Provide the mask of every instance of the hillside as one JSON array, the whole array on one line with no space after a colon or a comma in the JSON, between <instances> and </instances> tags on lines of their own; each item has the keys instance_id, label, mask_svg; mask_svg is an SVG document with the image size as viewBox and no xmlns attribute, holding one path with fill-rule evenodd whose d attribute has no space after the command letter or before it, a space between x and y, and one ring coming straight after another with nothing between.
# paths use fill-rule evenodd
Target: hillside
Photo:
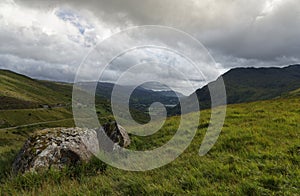
<instances>
[{"instance_id":1,"label":"hillside","mask_svg":"<svg viewBox=\"0 0 300 196\"><path fill-rule=\"evenodd\" d=\"M228 106L226 121L218 141L209 153L203 157L198 156L199 148L209 122L210 110L202 110L197 133L192 143L182 155L170 164L154 170L145 172L127 172L108 166L103 173L98 173L90 167L85 170L72 170L64 172L57 172L53 171L37 174L31 174L15 177L8 177L4 174L9 171L12 160L21 146L25 139L24 133L30 133L37 128L12 130L8 132L0 131L1 144L0 149L0 169L1 177L0 194L9 195L23 194L21 195L40 194L43 189L42 195L79 195L139 195L144 194L153 195L211 195L212 191L217 195L221 194L230 195L298 195L300 187L300 147L299 143L300 137L300 97L270 100ZM151 149L157 146L161 146L171 138L175 132L179 121L178 117L170 117L163 128L155 134L146 138L132 136L132 142L131 149L142 150ZM73 126L63 122L47 126ZM193 118L198 113L191 113L189 117ZM76 174L70 175L73 171Z\"/></svg>"},{"instance_id":2,"label":"hillside","mask_svg":"<svg viewBox=\"0 0 300 196\"><path fill-rule=\"evenodd\" d=\"M18 74L7 70L0 70L0 98L1 104L0 109L16 109L33 108L37 108L41 105L46 104L51 106L64 105L71 102L71 98L72 86L68 84L59 83L42 81L35 80L23 75Z\"/></svg>"},{"instance_id":3,"label":"hillside","mask_svg":"<svg viewBox=\"0 0 300 196\"><path fill-rule=\"evenodd\" d=\"M50 124L58 124L55 122L63 122L69 124L73 124L71 105L72 101L72 84L48 81L36 80L23 75L6 70L0 70L0 129L6 129L12 127L28 127L28 129L35 126L39 127L40 126L45 127ZM110 116L111 112L109 101L97 96L96 99L96 110L100 118L105 118Z\"/></svg>"},{"instance_id":4,"label":"hillside","mask_svg":"<svg viewBox=\"0 0 300 196\"><path fill-rule=\"evenodd\" d=\"M35 109L43 109L44 105L50 107L45 107L44 109L49 109L49 113L51 108L65 108L71 113L72 93L73 85L69 83L64 83L60 82L37 80L11 71L5 70L0 70L0 118L2 113L10 114L14 110L18 111L18 109L26 109L34 114ZM104 113L110 113L110 108L109 101L96 95L96 101L97 111ZM1 120L4 119L0 119L0 127L1 125Z\"/></svg>"},{"instance_id":5,"label":"hillside","mask_svg":"<svg viewBox=\"0 0 300 196\"><path fill-rule=\"evenodd\" d=\"M227 96L227 103L230 104L251 102L261 100L265 100L272 99L285 96L291 92L300 88L300 65L292 65L287 67L281 68L237 68L233 69L222 75L224 82L226 90ZM200 89L195 92L198 98L200 105L201 109L210 108L210 96L209 92L208 85L207 85ZM179 104L175 108L171 109L170 113L175 114L180 113ZM189 97L184 100L187 104L191 101ZM192 106L189 111L193 111ZM213 82L209 85L212 85L216 82Z\"/></svg>"}]
</instances>

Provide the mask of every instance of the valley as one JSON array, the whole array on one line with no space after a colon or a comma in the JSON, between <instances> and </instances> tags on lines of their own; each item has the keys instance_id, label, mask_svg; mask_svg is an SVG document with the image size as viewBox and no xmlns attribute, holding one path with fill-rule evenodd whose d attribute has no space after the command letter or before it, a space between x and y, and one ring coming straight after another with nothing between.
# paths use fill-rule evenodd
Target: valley
<instances>
[{"instance_id":1,"label":"valley","mask_svg":"<svg viewBox=\"0 0 300 196\"><path fill-rule=\"evenodd\" d=\"M207 128L210 122L210 109L202 109L196 135L191 144L175 161L161 168L138 173L125 171L108 166L104 172L100 174L86 170L71 175L67 172L47 171L40 173L31 173L21 176L13 176L10 172L12 162L28 136L36 130L53 127L73 127L74 123L70 104L71 94L71 85L35 80L9 72L1 73L1 97L10 97L15 100L6 104L0 111L0 194L9 195L20 194L24 195L39 194L43 190L42 195L57 194L64 194L68 195L77 194L105 194L126 195L147 194L170 195L195 194L210 195L213 189L215 194L262 195L298 195L300 187L300 98L298 82L291 77L286 77L287 82L283 84L275 83L273 87L265 87L268 83L266 77L261 88L251 86L251 81L243 82L239 79L239 85L249 84L248 89L257 90L257 94L250 99L243 99L238 95L246 92L243 91L229 91L229 103L225 123L218 141L208 154L202 157L198 155L199 149ZM175 134L179 121L179 116L170 116L160 130L151 136L143 137L131 135L131 144L128 149L137 150L149 150L163 145ZM99 121L103 123L113 119L110 108L108 97L99 97L96 101L97 113L99 117ZM140 116L144 111L132 108L136 117L145 122L148 115ZM191 119L198 115L197 111L185 114ZM40 107L40 103L51 106L46 108ZM234 94L241 99L230 99ZM298 79L298 72L292 71ZM229 85L229 90L237 85ZM225 73L224 80L229 82ZM263 89L271 91L263 93ZM259 96L263 94L269 97ZM193 127L185 127L189 129Z\"/></svg>"}]
</instances>

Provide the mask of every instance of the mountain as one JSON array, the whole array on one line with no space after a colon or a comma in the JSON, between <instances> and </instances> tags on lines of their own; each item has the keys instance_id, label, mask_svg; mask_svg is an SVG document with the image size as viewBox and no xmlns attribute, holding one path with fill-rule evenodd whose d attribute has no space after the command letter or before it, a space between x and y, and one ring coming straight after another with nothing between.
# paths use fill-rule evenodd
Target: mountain
<instances>
[{"instance_id":1,"label":"mountain","mask_svg":"<svg viewBox=\"0 0 300 196\"><path fill-rule=\"evenodd\" d=\"M137 86L133 91L129 99L129 108L132 115L135 120L142 123L150 121L150 117L148 114L148 109L154 102L158 102L164 104L166 108L171 108L177 105L179 102L177 95L180 97L184 97L180 93L169 90L152 90L145 88L142 86ZM125 96L132 88L131 86L121 85L114 84L105 82L97 82L96 95L103 99L110 101L113 89L116 88L118 89L116 93L115 100L115 104L118 104L118 107L123 107L124 110L124 104L127 104ZM91 82L83 82L78 84L81 88L89 91L93 91L92 87L96 84Z\"/></svg>"},{"instance_id":2,"label":"mountain","mask_svg":"<svg viewBox=\"0 0 300 196\"><path fill-rule=\"evenodd\" d=\"M178 96L183 96L182 94L169 90L157 91L145 88L142 86L137 86L139 87L135 88L130 97L130 103L132 103L132 105L146 105L148 106L154 102L160 102L164 104L165 105L174 105L178 104L178 98L176 94L180 95ZM112 91L113 89L116 85L111 83L105 83L99 82L97 86L96 94L107 99L111 98ZM122 86L118 85L118 89L121 89L121 92L117 92L118 96L122 96L123 95L131 89L131 86Z\"/></svg>"},{"instance_id":3,"label":"mountain","mask_svg":"<svg viewBox=\"0 0 300 196\"><path fill-rule=\"evenodd\" d=\"M181 97L185 96L180 93L169 90L164 90L160 91L148 89L141 86L137 86L134 90L130 96L130 102L134 105L139 105L137 104L144 105L149 105L153 103L154 102L160 102L166 105L174 105L178 104L178 99L177 94L180 98ZM102 82L98 82L97 85L96 91L96 95L102 98L109 100L111 99L111 95L114 88L117 87L118 91L116 94L121 102L127 92L131 91L132 87L130 86L113 84L113 83ZM84 90L92 92L93 89L92 89L95 83L91 82L82 82L77 84L80 88L84 89Z\"/></svg>"},{"instance_id":4,"label":"mountain","mask_svg":"<svg viewBox=\"0 0 300 196\"><path fill-rule=\"evenodd\" d=\"M184 95L170 90L166 90L158 91L148 89L142 86L139 86L135 88L130 96L129 103L129 110L134 120L140 123L147 123L150 119L149 112L149 108L154 102L158 102L164 104L167 110L177 105L179 102L177 95L181 97ZM119 109L120 107L123 112L124 108L124 104L127 104L127 99L124 97L126 93L130 91L133 88L130 86L125 86L127 85L122 86L110 83L99 82L97 86L96 93L99 97L102 97L108 100L111 100L111 95L114 87L117 87L118 91L116 94L116 99ZM161 112L159 109L155 112Z\"/></svg>"},{"instance_id":5,"label":"mountain","mask_svg":"<svg viewBox=\"0 0 300 196\"><path fill-rule=\"evenodd\" d=\"M70 106L72 101L72 84L58 82L37 80L8 70L0 70L0 110L17 109L32 109L44 107L50 107L48 108ZM137 87L133 92L130 98L130 110L133 118L139 122L146 122L150 120L150 116L148 114L148 109L151 104L155 102L161 102L167 106L172 107L178 103L178 99L175 92L171 91L154 91L141 87ZM115 85L110 83L102 83L98 83L96 94L96 101L97 113L103 116L111 114L111 109L110 100L112 91ZM130 86L119 86L121 90L118 94L118 98L123 97L126 92L130 90ZM91 86L91 83L86 82L79 84L83 87L87 88L88 91ZM124 103L120 103L120 107L124 107Z\"/></svg>"},{"instance_id":6,"label":"mountain","mask_svg":"<svg viewBox=\"0 0 300 196\"><path fill-rule=\"evenodd\" d=\"M225 84L227 96L227 103L230 104L250 102L261 100L273 99L277 97L292 96L298 96L300 87L300 65L293 65L283 68L236 68L229 71L222 76ZM0 109L13 109L36 108L46 105L53 107L71 105L72 88L72 84L35 80L23 75L18 74L7 70L0 70L0 100L1 104ZM157 102L163 103L167 107L168 115L175 115L180 113L180 108L178 96L186 103L187 107L191 106L188 111L194 111L195 109L191 104L191 96L187 97L183 97L180 93L174 92L170 90L151 90L142 86L138 86L133 92L130 97L129 106L131 112L134 118L140 122L146 122L151 119L148 114L148 110L152 103ZM110 100L112 91L115 85L110 83L104 83L102 82L97 84L96 95L96 104L105 108L105 111L111 112ZM210 108L210 96L207 85L193 93L197 95L201 109ZM118 86L122 90L117 94L118 98L122 98L126 92L130 89L130 86ZM90 83L82 83L83 86L88 87ZM213 85L215 82L209 83ZM120 105L125 104L120 102Z\"/></svg>"},{"instance_id":7,"label":"mountain","mask_svg":"<svg viewBox=\"0 0 300 196\"><path fill-rule=\"evenodd\" d=\"M230 104L243 103L256 101L260 100L264 100L273 99L278 97L285 96L291 92L296 90L300 88L300 65L292 65L287 67L281 68L236 68L229 71L222 76L225 85L227 96L227 103ZM183 100L188 106L191 101L191 96L196 93L200 104L200 109L209 108L210 106L210 95L208 85L207 85L200 89L199 89L189 97ZM170 113L174 115L180 113L180 104L170 110ZM216 81L209 84L212 85L216 83ZM193 111L192 107L188 111Z\"/></svg>"}]
</instances>

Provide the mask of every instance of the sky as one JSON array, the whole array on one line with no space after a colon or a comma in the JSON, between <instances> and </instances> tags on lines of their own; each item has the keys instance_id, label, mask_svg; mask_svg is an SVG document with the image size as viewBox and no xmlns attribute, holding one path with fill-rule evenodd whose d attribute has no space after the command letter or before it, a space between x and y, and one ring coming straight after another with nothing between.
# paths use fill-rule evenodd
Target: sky
<instances>
[{"instance_id":1,"label":"sky","mask_svg":"<svg viewBox=\"0 0 300 196\"><path fill-rule=\"evenodd\" d=\"M209 52L216 63L219 75L232 68L239 67L259 67L282 66L300 63L300 0L171 0L76 0L75 0L0 0L0 68L15 71L36 78L41 79L72 82L80 65L92 49L104 40L108 39L114 34L135 26L148 25L158 25L171 27L183 31L197 39ZM137 64L150 58L159 59L166 59L166 64L174 65L181 71L189 67L180 56L168 58L168 52L163 53L140 49L130 54L125 54L114 61L115 65L108 68L104 78L108 81L113 81L122 71L122 64L130 63ZM193 77L193 85L201 87L205 84L201 77L197 78ZM131 41L123 41L118 40L112 42L115 47ZM108 54L111 50L107 48L101 52ZM207 76L208 81L215 79L215 76ZM173 82L184 86L178 79ZM90 70L86 75L92 75L94 71ZM134 58L138 55L141 56L138 61ZM140 72L139 77L145 77ZM162 75L156 77L166 77Z\"/></svg>"}]
</instances>

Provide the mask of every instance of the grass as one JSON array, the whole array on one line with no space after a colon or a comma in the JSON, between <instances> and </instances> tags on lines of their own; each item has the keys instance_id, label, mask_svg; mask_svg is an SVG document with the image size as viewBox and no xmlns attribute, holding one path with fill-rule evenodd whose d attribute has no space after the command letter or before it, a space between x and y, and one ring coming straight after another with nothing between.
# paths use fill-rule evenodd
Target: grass
<instances>
[{"instance_id":1,"label":"grass","mask_svg":"<svg viewBox=\"0 0 300 196\"><path fill-rule=\"evenodd\" d=\"M95 175L80 169L77 177L71 176L66 172L49 171L41 174L30 174L14 177L9 175L9 168L14 157L24 141L26 136L13 131L0 132L1 143L0 147L1 161L0 165L1 177L0 194L17 195L94 195L103 194L126 195L139 195L143 194L150 195L182 195L186 194L197 195L299 195L300 186L300 98L291 98L234 105L228 106L227 117L221 134L217 142L210 152L204 157L198 156L199 148L209 122L210 110L201 111L201 117L196 136L191 144L180 157L168 165L154 170L143 172L132 172L124 171L108 166L102 173ZM170 139L175 132L178 124L178 117L172 117L167 120L164 127L154 135L145 138L132 136L132 144L130 148L140 150L151 149L155 146L160 146ZM33 130L41 127L24 128L23 133L29 133ZM60 126L65 123L60 122L59 124L43 125L44 126ZM188 114L192 117L198 114ZM72 126L72 123L66 124L66 126ZM3 174L8 172L8 176Z\"/></svg>"},{"instance_id":2,"label":"grass","mask_svg":"<svg viewBox=\"0 0 300 196\"><path fill-rule=\"evenodd\" d=\"M34 80L25 76L21 75L8 71L4 70L0 70L0 96L27 102L34 103L55 105L56 104L62 104L70 102L71 98L70 94L72 87L71 85L54 83L55 82L46 82L42 81ZM62 92L68 92L66 93L60 93ZM12 108L15 105L11 105Z\"/></svg>"},{"instance_id":3,"label":"grass","mask_svg":"<svg viewBox=\"0 0 300 196\"><path fill-rule=\"evenodd\" d=\"M72 114L70 110L71 109L61 108L48 109L44 109L40 108L42 109L32 109L10 110L0 110L0 128L13 127L23 125L36 123L41 122L52 121L66 119L72 118Z\"/></svg>"}]
</instances>

